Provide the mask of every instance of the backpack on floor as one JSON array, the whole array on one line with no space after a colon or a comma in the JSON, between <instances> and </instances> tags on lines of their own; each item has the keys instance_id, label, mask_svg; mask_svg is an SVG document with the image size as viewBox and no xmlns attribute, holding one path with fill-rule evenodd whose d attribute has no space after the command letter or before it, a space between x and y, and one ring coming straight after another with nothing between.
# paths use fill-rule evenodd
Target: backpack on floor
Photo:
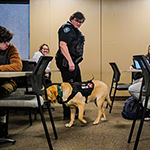
<instances>
[{"instance_id":1,"label":"backpack on floor","mask_svg":"<svg viewBox=\"0 0 160 150\"><path fill-rule=\"evenodd\" d=\"M132 96L130 97L125 101L123 109L121 115L122 113L123 118L133 120L134 118L135 112L136 114L136 110L138 106L138 104L139 102ZM138 112L137 119L140 119L142 114L142 108L140 107Z\"/></svg>"}]
</instances>

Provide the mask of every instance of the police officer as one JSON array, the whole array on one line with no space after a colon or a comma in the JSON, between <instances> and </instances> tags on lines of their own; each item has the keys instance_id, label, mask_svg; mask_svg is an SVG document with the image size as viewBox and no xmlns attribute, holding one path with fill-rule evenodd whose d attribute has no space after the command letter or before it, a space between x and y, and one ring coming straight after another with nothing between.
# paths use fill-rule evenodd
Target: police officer
<instances>
[{"instance_id":1,"label":"police officer","mask_svg":"<svg viewBox=\"0 0 160 150\"><path fill-rule=\"evenodd\" d=\"M83 60L83 55L84 37L80 31L79 30L79 29L84 21L85 21L85 19L84 15L80 12L77 12L70 16L70 23L69 21L61 26L58 32L59 38L59 48L56 54L56 64L59 69L60 69L63 82L81 82L81 74L80 69L78 64ZM69 117L70 115L69 108L66 108L65 104L64 106L63 104L64 112L64 119Z\"/></svg>"}]
</instances>

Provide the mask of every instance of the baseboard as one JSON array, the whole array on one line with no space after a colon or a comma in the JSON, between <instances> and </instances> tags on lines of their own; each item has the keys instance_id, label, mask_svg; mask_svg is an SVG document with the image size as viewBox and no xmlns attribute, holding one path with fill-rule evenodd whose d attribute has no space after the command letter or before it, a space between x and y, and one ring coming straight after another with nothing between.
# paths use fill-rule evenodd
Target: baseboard
<instances>
[{"instance_id":1,"label":"baseboard","mask_svg":"<svg viewBox=\"0 0 160 150\"><path fill-rule=\"evenodd\" d=\"M114 100L117 101L124 101L128 99L130 97L128 96L116 96ZM112 96L111 99L112 101Z\"/></svg>"}]
</instances>

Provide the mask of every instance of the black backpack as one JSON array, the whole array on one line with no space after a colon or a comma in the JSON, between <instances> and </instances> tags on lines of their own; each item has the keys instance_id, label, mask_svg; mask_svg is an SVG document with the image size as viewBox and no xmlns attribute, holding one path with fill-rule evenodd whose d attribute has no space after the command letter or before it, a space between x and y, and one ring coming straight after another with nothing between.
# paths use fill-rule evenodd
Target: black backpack
<instances>
[{"instance_id":1,"label":"black backpack","mask_svg":"<svg viewBox=\"0 0 160 150\"><path fill-rule=\"evenodd\" d=\"M133 120L134 118L135 112L136 114L136 110L138 106L138 104L139 102L132 96L130 97L125 101L123 109L121 115L122 113L123 118ZM142 114L142 108L140 107L138 112L137 119L140 119Z\"/></svg>"}]
</instances>

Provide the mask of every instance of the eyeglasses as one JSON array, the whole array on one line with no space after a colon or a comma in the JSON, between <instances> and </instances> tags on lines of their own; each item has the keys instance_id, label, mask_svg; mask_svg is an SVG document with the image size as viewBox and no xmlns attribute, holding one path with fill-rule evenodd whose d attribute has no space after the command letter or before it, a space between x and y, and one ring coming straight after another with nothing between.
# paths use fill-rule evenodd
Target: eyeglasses
<instances>
[{"instance_id":1,"label":"eyeglasses","mask_svg":"<svg viewBox=\"0 0 160 150\"><path fill-rule=\"evenodd\" d=\"M81 24L85 21L83 20L84 21L77 20L79 19L74 19L75 21Z\"/></svg>"},{"instance_id":2,"label":"eyeglasses","mask_svg":"<svg viewBox=\"0 0 160 150\"><path fill-rule=\"evenodd\" d=\"M48 50L50 49L42 48L44 50Z\"/></svg>"}]
</instances>

